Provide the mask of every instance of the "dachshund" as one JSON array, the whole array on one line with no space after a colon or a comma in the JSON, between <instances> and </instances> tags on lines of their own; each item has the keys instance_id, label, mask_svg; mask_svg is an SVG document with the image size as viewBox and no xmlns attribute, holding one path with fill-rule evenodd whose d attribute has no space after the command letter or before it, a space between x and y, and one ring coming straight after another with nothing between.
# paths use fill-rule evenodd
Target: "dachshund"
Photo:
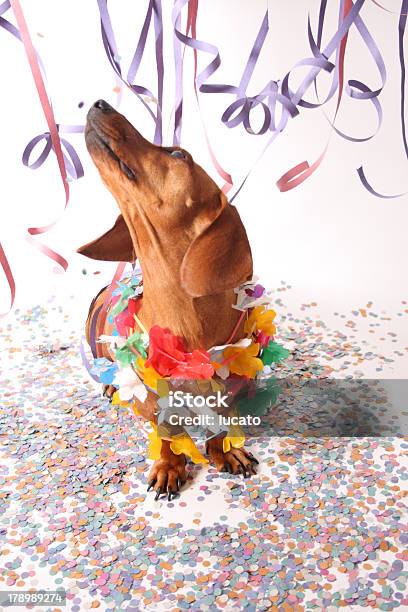
<instances>
[{"instance_id":1,"label":"dachshund","mask_svg":"<svg viewBox=\"0 0 408 612\"><path fill-rule=\"evenodd\" d=\"M187 151L179 147L161 147L149 142L119 113L104 100L99 100L91 108L87 116L85 135L87 149L104 183L116 200L121 213L112 228L101 236L78 249L79 253L95 260L133 262L139 260L143 276L143 298L138 317L147 330L156 324L183 338L187 350L202 349L225 344L238 322L240 313L232 307L236 297L233 289L252 278L253 267L251 251L246 232L236 208L230 204L224 194ZM162 440L161 457L154 462L149 477L149 487L156 491L156 499L164 492L171 497L186 480L186 457L172 453L169 441ZM243 448L233 448L224 454L222 437L216 437L208 441L206 449L210 460L218 470L248 476L255 472L254 465L258 461ZM138 405L139 412L146 420L155 421L156 397L150 390L145 402ZM87 339L90 343L90 322L95 311L104 301L106 288L92 301L86 327ZM237 329L234 342L244 337L243 322ZM108 348L102 348L99 355L114 360ZM110 334L112 327L107 320L103 333Z\"/></svg>"}]
</instances>

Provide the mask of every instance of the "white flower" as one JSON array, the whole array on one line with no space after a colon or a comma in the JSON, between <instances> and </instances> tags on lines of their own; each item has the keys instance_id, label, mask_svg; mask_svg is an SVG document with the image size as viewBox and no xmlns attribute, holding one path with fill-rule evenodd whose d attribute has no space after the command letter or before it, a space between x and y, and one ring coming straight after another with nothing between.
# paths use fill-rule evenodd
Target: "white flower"
<instances>
[{"instance_id":1,"label":"white flower","mask_svg":"<svg viewBox=\"0 0 408 612\"><path fill-rule=\"evenodd\" d=\"M117 348L121 348L126 342L126 338L122 337L123 336L111 335L101 335L97 341L99 343L108 343L110 344L110 348L111 350L115 350Z\"/></svg>"},{"instance_id":2,"label":"white flower","mask_svg":"<svg viewBox=\"0 0 408 612\"><path fill-rule=\"evenodd\" d=\"M212 357L215 358L215 354L217 354L222 351L228 347L236 346L237 347L244 348L248 347L251 343L253 341L249 338L245 338L240 340L235 343L232 343L223 345L215 346L209 349L209 353L212 354Z\"/></svg>"},{"instance_id":3,"label":"white flower","mask_svg":"<svg viewBox=\"0 0 408 612\"><path fill-rule=\"evenodd\" d=\"M135 372L132 367L128 366L117 371L114 378L113 383L119 385L118 393L121 401L130 401L135 397L143 403L147 396L147 389Z\"/></svg>"}]
</instances>

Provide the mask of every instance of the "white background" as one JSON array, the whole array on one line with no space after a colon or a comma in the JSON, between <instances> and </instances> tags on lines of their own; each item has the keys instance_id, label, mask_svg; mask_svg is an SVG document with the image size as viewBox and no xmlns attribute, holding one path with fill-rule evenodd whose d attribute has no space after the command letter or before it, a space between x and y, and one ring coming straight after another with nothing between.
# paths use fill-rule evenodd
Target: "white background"
<instances>
[{"instance_id":1,"label":"white background","mask_svg":"<svg viewBox=\"0 0 408 612\"><path fill-rule=\"evenodd\" d=\"M385 117L379 134L367 143L350 143L333 134L326 158L316 173L301 186L287 193L280 193L274 183L285 171L305 159L312 163L322 152L331 130L322 110L302 110L264 155L235 202L247 228L254 254L256 272L268 287L277 287L282 279L294 287L292 300L305 303L315 300L329 316L334 310L348 312L372 300L379 307L398 311L407 295L406 248L408 197L384 201L369 194L360 183L355 169L362 164L372 185L381 193L400 193L408 190L407 163L402 143L399 115L398 15L386 13L367 0L361 14L378 45L387 67L387 83L380 97ZM71 202L63 216L64 195L54 156L50 155L43 167L35 172L24 167L20 160L23 149L32 137L47 130L22 45L4 31L0 31L2 51L1 142L1 215L0 236L17 281L17 305L42 302L53 293L78 295L78 309L110 277L115 266L83 259L74 249L108 229L117 215L116 205L102 184L85 148L82 135L67 135L79 153L85 168L85 177L71 185ZM58 123L83 124L88 107L99 97L116 104L114 75L103 51L96 2L73 0L67 3L44 0L21 0L28 25L47 72L47 87ZM267 5L265 0L207 0L199 5L198 38L218 45L223 63L211 82L237 85ZM309 12L316 32L318 0L299 0L295 3L270 0L270 31L248 91L256 94L269 80L282 78L298 60L311 56L307 38L307 17ZM221 122L221 115L234 96L201 94L202 115L219 161L232 175L236 186L252 166L269 136L251 136L240 126L229 131ZM187 49L185 67L185 96L182 144L217 179L211 165L192 88L192 51ZM125 73L138 38L147 2L111 1L111 14ZM379 74L355 28L350 33L346 56L346 78L362 80L375 90L380 84ZM337 126L351 135L361 137L374 132L377 118L371 104L344 97ZM164 0L166 82L165 87L164 144L172 144L173 74L171 0ZM46 225L60 215L61 219L53 231L38 237L67 258L70 265L68 274L54 274L54 264L25 241L26 227ZM140 102L126 89L120 109L148 139L153 137L153 123ZM154 42L151 34L137 81L155 91L156 75L153 51ZM338 2L329 3L323 43L329 40L336 29ZM9 304L3 277L0 282L2 312ZM318 84L323 97L331 78L322 74ZM400 3L388 0L387 7L397 12ZM199 65L203 67L210 57L201 53ZM299 71L294 76L294 85L306 74ZM333 103L323 109L332 117ZM13 21L10 10L5 16Z\"/></svg>"}]
</instances>

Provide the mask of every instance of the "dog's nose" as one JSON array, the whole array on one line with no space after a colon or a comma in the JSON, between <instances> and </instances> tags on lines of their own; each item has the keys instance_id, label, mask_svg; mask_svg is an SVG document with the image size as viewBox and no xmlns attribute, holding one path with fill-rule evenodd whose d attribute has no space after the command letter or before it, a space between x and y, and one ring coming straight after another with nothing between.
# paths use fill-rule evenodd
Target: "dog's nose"
<instances>
[{"instance_id":1,"label":"dog's nose","mask_svg":"<svg viewBox=\"0 0 408 612\"><path fill-rule=\"evenodd\" d=\"M108 104L105 100L101 99L94 103L94 107L100 110L105 111L112 111L114 110L112 106Z\"/></svg>"}]
</instances>

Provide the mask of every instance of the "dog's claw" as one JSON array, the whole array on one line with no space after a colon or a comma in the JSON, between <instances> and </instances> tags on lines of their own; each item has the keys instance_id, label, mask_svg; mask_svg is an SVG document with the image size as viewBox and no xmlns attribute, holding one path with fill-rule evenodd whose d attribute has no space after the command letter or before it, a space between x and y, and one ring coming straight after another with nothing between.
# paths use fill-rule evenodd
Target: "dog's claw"
<instances>
[{"instance_id":1,"label":"dog's claw","mask_svg":"<svg viewBox=\"0 0 408 612\"><path fill-rule=\"evenodd\" d=\"M259 465L259 461L251 454L253 453L248 453L249 459L250 457L251 462L253 462L258 465Z\"/></svg>"},{"instance_id":2,"label":"dog's claw","mask_svg":"<svg viewBox=\"0 0 408 612\"><path fill-rule=\"evenodd\" d=\"M157 481L157 479L153 479L148 485L147 490L148 492L153 488Z\"/></svg>"},{"instance_id":3,"label":"dog's claw","mask_svg":"<svg viewBox=\"0 0 408 612\"><path fill-rule=\"evenodd\" d=\"M160 486L157 490L155 498L155 500L156 502L159 498L162 492L162 488Z\"/></svg>"}]
</instances>

